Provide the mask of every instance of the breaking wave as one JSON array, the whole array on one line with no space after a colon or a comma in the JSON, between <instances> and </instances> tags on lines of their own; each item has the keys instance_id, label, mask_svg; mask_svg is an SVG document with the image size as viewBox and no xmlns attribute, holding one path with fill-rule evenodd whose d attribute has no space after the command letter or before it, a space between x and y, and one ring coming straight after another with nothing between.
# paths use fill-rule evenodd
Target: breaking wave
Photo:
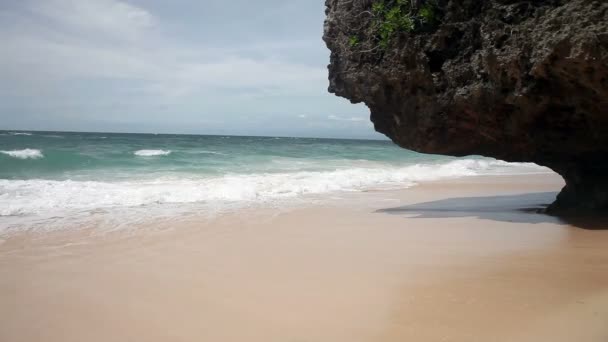
<instances>
[{"instance_id":1,"label":"breaking wave","mask_svg":"<svg viewBox=\"0 0 608 342\"><path fill-rule=\"evenodd\" d=\"M7 155L14 158L23 159L39 159L44 157L44 156L40 150L36 149L21 149L23 150L1 151L0 152L1 153Z\"/></svg>"},{"instance_id":2,"label":"breaking wave","mask_svg":"<svg viewBox=\"0 0 608 342\"><path fill-rule=\"evenodd\" d=\"M0 180L0 216L13 216L54 214L58 211L77 211L165 204L204 203L213 203L219 205L223 203L260 203L288 199L303 196L339 191L360 191L372 188L403 188L413 186L419 182L488 174L544 173L549 171L533 164L514 164L497 161L475 160L458 160L440 164L419 164L401 167L380 167L376 164L365 167L348 168L329 171L306 171L277 173L238 174L210 177L163 177L151 180L135 180L118 182L38 180Z\"/></svg>"},{"instance_id":3,"label":"breaking wave","mask_svg":"<svg viewBox=\"0 0 608 342\"><path fill-rule=\"evenodd\" d=\"M133 153L137 156L145 157L160 156L166 156L172 153L171 152L170 150L151 150L145 149L143 150L138 150Z\"/></svg>"}]
</instances>

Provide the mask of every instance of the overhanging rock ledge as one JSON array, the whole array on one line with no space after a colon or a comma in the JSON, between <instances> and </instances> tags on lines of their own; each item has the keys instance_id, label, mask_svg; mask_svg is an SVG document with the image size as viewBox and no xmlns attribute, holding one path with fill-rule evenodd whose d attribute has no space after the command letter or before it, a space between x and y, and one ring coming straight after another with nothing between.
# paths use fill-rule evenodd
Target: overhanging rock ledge
<instances>
[{"instance_id":1,"label":"overhanging rock ledge","mask_svg":"<svg viewBox=\"0 0 608 342\"><path fill-rule=\"evenodd\" d=\"M531 162L550 167L564 177L567 184L550 208L549 212L608 212L608 0L542 0L526 1L504 0L412 0L406 5L414 14L419 6L433 5L433 25L429 25L428 14L410 17L407 30L394 29L387 34L381 31L390 14L381 17L373 4L381 3L385 10L411 0L327 0L324 40L331 51L329 70L329 91L357 103L365 103L369 108L375 129L391 138L399 146L421 152L459 156L475 154L511 161Z\"/></svg>"}]
</instances>

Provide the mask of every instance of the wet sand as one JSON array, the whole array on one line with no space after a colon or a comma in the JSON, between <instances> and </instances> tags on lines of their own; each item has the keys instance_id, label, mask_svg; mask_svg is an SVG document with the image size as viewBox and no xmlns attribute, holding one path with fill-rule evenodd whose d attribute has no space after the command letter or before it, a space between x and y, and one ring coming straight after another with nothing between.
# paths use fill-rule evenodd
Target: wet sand
<instances>
[{"instance_id":1,"label":"wet sand","mask_svg":"<svg viewBox=\"0 0 608 342\"><path fill-rule=\"evenodd\" d=\"M551 201L563 183L554 175L480 177L430 183L403 190L331 195L333 199L303 207L249 209L208 219L191 218L159 223L127 231L106 233L86 228L76 232L32 233L4 237L0 245L0 341L45 341L49 342L133 341L364 342L371 341L608 341L608 230L588 230L532 211Z\"/></svg>"}]
</instances>

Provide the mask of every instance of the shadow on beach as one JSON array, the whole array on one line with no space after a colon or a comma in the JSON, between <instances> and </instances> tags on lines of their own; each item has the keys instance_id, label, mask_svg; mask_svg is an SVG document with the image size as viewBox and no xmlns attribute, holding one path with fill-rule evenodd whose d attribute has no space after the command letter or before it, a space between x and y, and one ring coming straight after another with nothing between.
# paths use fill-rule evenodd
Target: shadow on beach
<instances>
[{"instance_id":1,"label":"shadow on beach","mask_svg":"<svg viewBox=\"0 0 608 342\"><path fill-rule=\"evenodd\" d=\"M542 223L549 223L574 226L579 228L593 230L603 230L608 229L608 216L592 217L575 216L559 217L549 215L544 212L548 205L555 200L557 192L539 192L513 195L451 198L391 208L380 209L375 212L397 215L406 215L410 218L444 218L475 217L482 219L507 222L537 224Z\"/></svg>"}]
</instances>

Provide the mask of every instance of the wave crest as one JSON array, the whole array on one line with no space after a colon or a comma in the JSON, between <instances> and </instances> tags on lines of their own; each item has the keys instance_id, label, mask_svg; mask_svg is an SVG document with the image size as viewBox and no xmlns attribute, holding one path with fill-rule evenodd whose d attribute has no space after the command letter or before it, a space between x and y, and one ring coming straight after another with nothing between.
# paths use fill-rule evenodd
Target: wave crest
<instances>
[{"instance_id":1,"label":"wave crest","mask_svg":"<svg viewBox=\"0 0 608 342\"><path fill-rule=\"evenodd\" d=\"M64 211L93 210L103 208L120 208L162 204L170 204L205 203L220 206L224 204L266 202L338 191L358 191L374 189L408 188L420 182L488 174L546 173L550 171L533 164L513 164L497 161L473 160L457 160L441 164L419 164L401 167L389 167L376 164L372 166L348 168L329 171L307 171L276 173L235 174L218 177L164 177L151 180L136 180L117 182L33 180L0 180L0 216L18 216L23 215L53 213L57 210Z\"/></svg>"},{"instance_id":2,"label":"wave crest","mask_svg":"<svg viewBox=\"0 0 608 342\"><path fill-rule=\"evenodd\" d=\"M9 156L14 158L23 159L39 159L44 157L44 156L40 150L36 149L23 149L23 150L1 151L0 152L1 153Z\"/></svg>"},{"instance_id":3,"label":"wave crest","mask_svg":"<svg viewBox=\"0 0 608 342\"><path fill-rule=\"evenodd\" d=\"M143 150L138 150L133 153L137 156L144 157L161 156L165 156L169 155L173 151L167 150L155 150L145 149Z\"/></svg>"}]
</instances>

